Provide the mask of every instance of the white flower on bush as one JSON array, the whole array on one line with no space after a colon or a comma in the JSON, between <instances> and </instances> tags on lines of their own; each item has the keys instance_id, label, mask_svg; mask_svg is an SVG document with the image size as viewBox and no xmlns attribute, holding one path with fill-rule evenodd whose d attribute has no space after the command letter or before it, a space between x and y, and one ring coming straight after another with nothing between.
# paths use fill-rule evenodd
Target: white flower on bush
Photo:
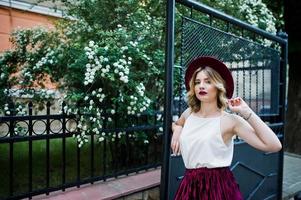
<instances>
[{"instance_id":1,"label":"white flower on bush","mask_svg":"<svg viewBox=\"0 0 301 200\"><path fill-rule=\"evenodd\" d=\"M88 85L89 83L93 83L95 76L96 72L101 69L102 69L103 65L102 67L101 63L103 60L104 59L103 56L100 56L99 59L97 58L96 53L98 46L94 44L96 43L94 41L90 41L89 43L89 47L85 47L84 50L86 51L85 54L88 57L89 61L90 62L85 65L86 69L84 83L84 85ZM108 58L105 59L108 61Z\"/></svg>"},{"instance_id":2,"label":"white flower on bush","mask_svg":"<svg viewBox=\"0 0 301 200\"><path fill-rule=\"evenodd\" d=\"M122 48L121 46L121 50L122 52L129 49L128 48L127 46L123 46Z\"/></svg>"},{"instance_id":3,"label":"white flower on bush","mask_svg":"<svg viewBox=\"0 0 301 200\"><path fill-rule=\"evenodd\" d=\"M139 95L142 96L144 95L145 87L143 84L144 83L140 83L137 87L136 85L136 88L138 92Z\"/></svg>"},{"instance_id":4,"label":"white flower on bush","mask_svg":"<svg viewBox=\"0 0 301 200\"><path fill-rule=\"evenodd\" d=\"M54 51L49 48L48 47L46 55L39 60L33 67L33 70L37 70L41 69L42 66L48 64L56 64L57 62L57 60L55 56L54 55Z\"/></svg>"},{"instance_id":5,"label":"white flower on bush","mask_svg":"<svg viewBox=\"0 0 301 200\"><path fill-rule=\"evenodd\" d=\"M129 42L131 46L132 45L134 47L135 47L139 44L138 43L136 40L135 42L131 41Z\"/></svg>"},{"instance_id":6,"label":"white flower on bush","mask_svg":"<svg viewBox=\"0 0 301 200\"><path fill-rule=\"evenodd\" d=\"M4 107L5 112L6 111L9 110L8 104L5 104Z\"/></svg>"},{"instance_id":7,"label":"white flower on bush","mask_svg":"<svg viewBox=\"0 0 301 200\"><path fill-rule=\"evenodd\" d=\"M127 65L126 65L127 63L125 59L119 59L118 61L113 63L114 68L115 66L114 72L118 77L119 75L119 80L125 83L128 83L129 80L128 79L129 69Z\"/></svg>"},{"instance_id":8,"label":"white flower on bush","mask_svg":"<svg viewBox=\"0 0 301 200\"><path fill-rule=\"evenodd\" d=\"M95 43L94 41L89 41L89 47L92 47L90 48L94 47Z\"/></svg>"}]
</instances>

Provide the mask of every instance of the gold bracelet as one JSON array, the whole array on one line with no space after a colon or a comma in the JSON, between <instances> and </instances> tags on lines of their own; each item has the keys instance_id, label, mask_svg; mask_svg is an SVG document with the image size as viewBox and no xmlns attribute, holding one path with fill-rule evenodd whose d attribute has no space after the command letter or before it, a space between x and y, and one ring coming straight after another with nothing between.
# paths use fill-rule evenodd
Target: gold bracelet
<instances>
[{"instance_id":1,"label":"gold bracelet","mask_svg":"<svg viewBox=\"0 0 301 200\"><path fill-rule=\"evenodd\" d=\"M244 116L243 119L245 119L247 122L249 120L252 114L252 112L250 112L249 116L245 118Z\"/></svg>"}]
</instances>

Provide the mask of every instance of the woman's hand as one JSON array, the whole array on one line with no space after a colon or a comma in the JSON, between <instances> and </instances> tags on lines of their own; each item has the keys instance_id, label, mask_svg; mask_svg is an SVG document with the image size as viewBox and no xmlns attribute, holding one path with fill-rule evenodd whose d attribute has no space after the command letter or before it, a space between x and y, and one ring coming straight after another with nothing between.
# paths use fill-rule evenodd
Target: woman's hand
<instances>
[{"instance_id":1,"label":"woman's hand","mask_svg":"<svg viewBox=\"0 0 301 200\"><path fill-rule=\"evenodd\" d=\"M180 155L180 145L179 140L182 130L182 126L176 125L174 122L172 126L173 132L173 133L171 141L171 145L172 153L175 155Z\"/></svg>"},{"instance_id":2,"label":"woman's hand","mask_svg":"<svg viewBox=\"0 0 301 200\"><path fill-rule=\"evenodd\" d=\"M253 111L251 109L244 100L240 97L235 97L237 98L229 99L228 101L228 105L230 110L233 112L240 114L244 119L248 119L252 113Z\"/></svg>"}]
</instances>

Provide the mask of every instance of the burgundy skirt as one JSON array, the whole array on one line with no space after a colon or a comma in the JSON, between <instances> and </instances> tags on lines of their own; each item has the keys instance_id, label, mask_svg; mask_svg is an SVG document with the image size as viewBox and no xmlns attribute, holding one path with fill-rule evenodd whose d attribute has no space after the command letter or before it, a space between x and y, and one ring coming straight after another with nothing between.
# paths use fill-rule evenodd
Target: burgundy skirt
<instances>
[{"instance_id":1,"label":"burgundy skirt","mask_svg":"<svg viewBox=\"0 0 301 200\"><path fill-rule=\"evenodd\" d=\"M175 200L243 200L242 195L239 189L239 187L235 180L234 176L229 167L223 167L219 168L206 168L186 169L184 177L180 184L175 197Z\"/></svg>"}]
</instances>

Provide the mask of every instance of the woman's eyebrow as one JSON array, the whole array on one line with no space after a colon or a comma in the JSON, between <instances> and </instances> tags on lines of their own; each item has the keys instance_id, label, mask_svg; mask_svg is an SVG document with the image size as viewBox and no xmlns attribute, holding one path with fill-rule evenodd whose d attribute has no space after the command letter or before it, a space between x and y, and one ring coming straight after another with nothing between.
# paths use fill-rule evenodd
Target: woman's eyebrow
<instances>
[{"instance_id":1,"label":"woman's eyebrow","mask_svg":"<svg viewBox=\"0 0 301 200\"><path fill-rule=\"evenodd\" d=\"M211 78L207 77L202 80L211 80L209 79ZM195 81L200 81L201 79L196 78Z\"/></svg>"}]
</instances>

